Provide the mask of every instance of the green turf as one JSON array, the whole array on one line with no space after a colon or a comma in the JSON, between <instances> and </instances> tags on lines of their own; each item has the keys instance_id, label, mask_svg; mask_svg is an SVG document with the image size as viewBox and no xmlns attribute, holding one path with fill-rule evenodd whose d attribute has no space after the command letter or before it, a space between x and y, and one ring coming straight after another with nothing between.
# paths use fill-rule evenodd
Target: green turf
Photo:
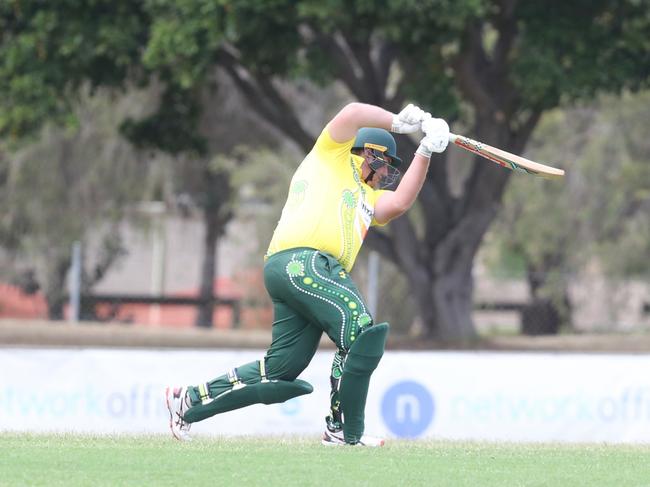
<instances>
[{"instance_id":1,"label":"green turf","mask_svg":"<svg viewBox=\"0 0 650 487\"><path fill-rule=\"evenodd\" d=\"M218 439L198 439L189 444L179 443L165 436L107 437L61 435L29 435L4 433L0 435L0 486L46 485L51 486L127 485L146 486L172 485L176 487L209 486L306 486L310 485L343 486L473 486L650 486L650 447L610 445L552 445L406 441L390 441L384 448L372 449L357 447L323 447L316 438Z\"/></svg>"}]
</instances>

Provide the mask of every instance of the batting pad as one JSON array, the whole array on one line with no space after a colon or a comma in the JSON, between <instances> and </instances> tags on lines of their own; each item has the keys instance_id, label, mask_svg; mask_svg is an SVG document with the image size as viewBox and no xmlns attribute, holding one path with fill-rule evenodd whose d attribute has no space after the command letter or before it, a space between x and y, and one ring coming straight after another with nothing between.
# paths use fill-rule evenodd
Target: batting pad
<instances>
[{"instance_id":1,"label":"batting pad","mask_svg":"<svg viewBox=\"0 0 650 487\"><path fill-rule=\"evenodd\" d=\"M184 420L189 423L197 422L217 414L259 403L267 404L282 403L292 398L311 393L314 389L308 382L297 379L293 381L268 380L253 384L240 384L214 398L192 407L187 410L183 416Z\"/></svg>"},{"instance_id":2,"label":"batting pad","mask_svg":"<svg viewBox=\"0 0 650 487\"><path fill-rule=\"evenodd\" d=\"M364 412L371 374L377 366L383 355L389 328L388 323L381 323L365 329L359 336L350 348L343 369L339 391L340 407L343 414L343 429L346 443L355 443L361 439L364 431Z\"/></svg>"}]
</instances>

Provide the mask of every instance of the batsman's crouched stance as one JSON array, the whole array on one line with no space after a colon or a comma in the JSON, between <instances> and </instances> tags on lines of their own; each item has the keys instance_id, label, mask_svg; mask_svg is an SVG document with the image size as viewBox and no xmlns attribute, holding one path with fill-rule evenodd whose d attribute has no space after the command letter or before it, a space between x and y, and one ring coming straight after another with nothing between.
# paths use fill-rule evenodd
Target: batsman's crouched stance
<instances>
[{"instance_id":1,"label":"batsman's crouched stance","mask_svg":"<svg viewBox=\"0 0 650 487\"><path fill-rule=\"evenodd\" d=\"M312 360L324 331L337 347L331 369L330 409L322 442L327 445L345 445L382 446L384 440L364 434L364 412L371 375L381 361L388 332L388 323L375 324L358 289L349 274L370 226L385 224L411 207L425 179L431 153L444 151L449 139L448 126L443 120L433 118L417 107L409 105L396 115L376 106L353 103L343 108L324 129L312 149L294 173L286 202L266 255L264 282L274 306L272 342L264 357L233 369L211 381L196 386L167 388L165 395L173 436L188 441L191 424L221 413L258 403L273 404L313 392L310 384L297 378ZM426 133L407 171L394 191L385 189L396 182L401 161L397 155L395 141L387 129L400 133L411 133L421 129Z\"/></svg>"},{"instance_id":2,"label":"batsman's crouched stance","mask_svg":"<svg viewBox=\"0 0 650 487\"><path fill-rule=\"evenodd\" d=\"M382 356L388 327L385 323L371 328L372 320L356 286L342 267L334 258L314 249L302 248L279 252L268 259L264 270L265 284L274 304L275 316L272 331L272 343L264 358L234 369L210 382L187 389L192 406L184 412L184 420L190 423L202 420L213 415L257 403L272 404L313 392L311 384L295 378L306 368L317 349L323 330L338 346L332 370L332 412L327 422L336 429L343 429L346 441L355 443L362 438L364 426L363 415L370 376ZM341 420L342 411L346 421Z\"/></svg>"}]
</instances>

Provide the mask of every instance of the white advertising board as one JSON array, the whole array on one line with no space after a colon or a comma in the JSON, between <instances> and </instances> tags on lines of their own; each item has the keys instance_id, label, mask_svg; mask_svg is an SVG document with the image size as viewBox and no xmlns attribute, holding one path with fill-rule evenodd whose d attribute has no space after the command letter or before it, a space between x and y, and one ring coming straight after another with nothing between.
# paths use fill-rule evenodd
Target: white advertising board
<instances>
[{"instance_id":1,"label":"white advertising board","mask_svg":"<svg viewBox=\"0 0 650 487\"><path fill-rule=\"evenodd\" d=\"M650 356L639 355L456 352L387 352L372 378L366 410L366 432L394 438L425 438L524 441L609 442L650 443ZM0 431L69 431L93 433L167 433L168 417L163 398L165 384L194 384L211 379L232 367L260 358L264 351L191 351L96 349L0 349ZM280 404L255 406L219 415L194 425L193 434L205 435L320 435L328 407L331 352L318 352L301 377L314 385L314 393Z\"/></svg>"}]
</instances>

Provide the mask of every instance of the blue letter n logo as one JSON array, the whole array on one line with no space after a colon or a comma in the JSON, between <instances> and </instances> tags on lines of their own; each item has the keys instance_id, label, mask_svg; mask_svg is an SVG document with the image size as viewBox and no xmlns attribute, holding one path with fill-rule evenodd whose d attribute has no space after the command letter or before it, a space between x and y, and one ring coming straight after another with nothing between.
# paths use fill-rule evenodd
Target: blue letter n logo
<instances>
[{"instance_id":1,"label":"blue letter n logo","mask_svg":"<svg viewBox=\"0 0 650 487\"><path fill-rule=\"evenodd\" d=\"M414 381L402 381L389 388L384 396L381 406L382 414L385 422L392 433L399 437L406 437L413 438L422 434L428 427L434 417L434 401L428 390L420 384Z\"/></svg>"}]
</instances>

